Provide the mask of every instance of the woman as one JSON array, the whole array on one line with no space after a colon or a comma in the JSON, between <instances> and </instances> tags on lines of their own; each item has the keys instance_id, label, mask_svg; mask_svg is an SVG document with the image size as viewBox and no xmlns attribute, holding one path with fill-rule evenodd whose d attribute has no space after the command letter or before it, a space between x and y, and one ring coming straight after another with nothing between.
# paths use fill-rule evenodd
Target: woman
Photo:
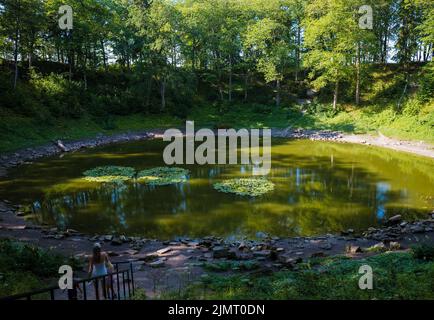
<instances>
[{"instance_id":1,"label":"woman","mask_svg":"<svg viewBox=\"0 0 434 320\"><path fill-rule=\"evenodd\" d=\"M107 267L112 265L109 259L107 253L101 251L101 246L99 243L95 243L93 249L93 253L89 260L89 267L88 271L89 277L96 277L105 276L109 274ZM107 276L103 278L97 279L94 282L97 298L99 298L98 285L100 281L101 287L103 290L103 295L106 300L107 296L106 294L111 288L110 283ZM103 287L105 283L105 288Z\"/></svg>"}]
</instances>

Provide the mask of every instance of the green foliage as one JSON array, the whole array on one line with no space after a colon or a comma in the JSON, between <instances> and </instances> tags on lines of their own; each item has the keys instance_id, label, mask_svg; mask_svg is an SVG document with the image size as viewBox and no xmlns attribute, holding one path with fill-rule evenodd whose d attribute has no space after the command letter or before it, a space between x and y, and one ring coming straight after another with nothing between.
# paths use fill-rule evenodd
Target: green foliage
<instances>
[{"instance_id":1,"label":"green foliage","mask_svg":"<svg viewBox=\"0 0 434 320\"><path fill-rule=\"evenodd\" d=\"M6 239L0 239L0 296L10 295L20 293L31 290L40 288L47 285L46 279L56 278L58 274L58 269L61 265L68 264L75 268L79 267L78 262L74 259L68 259L60 255L49 250L44 250L35 246L13 241Z\"/></svg>"},{"instance_id":2,"label":"green foliage","mask_svg":"<svg viewBox=\"0 0 434 320\"><path fill-rule=\"evenodd\" d=\"M263 195L274 190L274 184L266 179L260 178L243 178L239 179L232 179L217 183L213 184L215 189L221 192L228 193L232 193L243 196L248 196L255 197Z\"/></svg>"},{"instance_id":3,"label":"green foliage","mask_svg":"<svg viewBox=\"0 0 434 320\"><path fill-rule=\"evenodd\" d=\"M112 166L103 166L97 167L92 169L86 170L83 174L86 180L93 182L112 182L116 183L125 181L129 180L134 177L135 173L135 169L130 167Z\"/></svg>"},{"instance_id":4,"label":"green foliage","mask_svg":"<svg viewBox=\"0 0 434 320\"><path fill-rule=\"evenodd\" d=\"M254 270L259 268L259 264L255 261L254 260L251 260L247 261L221 261L208 263L208 262L203 264L204 269L215 272L238 271L249 271Z\"/></svg>"},{"instance_id":5,"label":"green foliage","mask_svg":"<svg viewBox=\"0 0 434 320\"><path fill-rule=\"evenodd\" d=\"M210 275L199 284L192 284L181 293L173 292L168 293L162 298L195 299L274 299L280 300L305 299L368 299L434 299L434 263L415 259L409 253L386 253L361 260L344 259L339 257L328 258L298 265L298 270L276 272L270 275L263 275L259 274L253 275L244 274L231 276L222 276L215 274ZM360 290L358 286L360 275L358 271L360 266L369 264L374 269L374 290Z\"/></svg>"},{"instance_id":6,"label":"green foliage","mask_svg":"<svg viewBox=\"0 0 434 320\"><path fill-rule=\"evenodd\" d=\"M434 260L434 247L424 244L420 245L418 245L413 247L412 250L413 255L415 259L419 259L423 260L432 261Z\"/></svg>"},{"instance_id":7,"label":"green foliage","mask_svg":"<svg viewBox=\"0 0 434 320\"><path fill-rule=\"evenodd\" d=\"M187 181L187 176L189 171L185 169L176 167L155 167L157 168L148 169L140 171L137 176L137 181L152 185L160 186L172 184L181 183Z\"/></svg>"}]
</instances>

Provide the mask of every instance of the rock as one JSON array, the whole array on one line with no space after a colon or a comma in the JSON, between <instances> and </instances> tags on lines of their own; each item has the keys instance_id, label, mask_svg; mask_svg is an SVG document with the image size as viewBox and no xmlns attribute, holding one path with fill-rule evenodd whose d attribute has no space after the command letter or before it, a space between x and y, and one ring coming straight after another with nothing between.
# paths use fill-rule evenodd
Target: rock
<instances>
[{"instance_id":1,"label":"rock","mask_svg":"<svg viewBox=\"0 0 434 320\"><path fill-rule=\"evenodd\" d=\"M227 255L228 249L224 247L220 246L217 246L212 249L213 251L213 257L216 258L225 258Z\"/></svg>"},{"instance_id":2,"label":"rock","mask_svg":"<svg viewBox=\"0 0 434 320\"><path fill-rule=\"evenodd\" d=\"M211 247L213 244L212 240L208 239L205 239L201 241L200 240L199 245L202 246L207 247Z\"/></svg>"},{"instance_id":3,"label":"rock","mask_svg":"<svg viewBox=\"0 0 434 320\"><path fill-rule=\"evenodd\" d=\"M90 238L89 237L89 241L95 242L99 240L99 236L97 235L94 236Z\"/></svg>"},{"instance_id":4,"label":"rock","mask_svg":"<svg viewBox=\"0 0 434 320\"><path fill-rule=\"evenodd\" d=\"M274 250L278 253L284 252L286 250L284 248L280 247L279 247Z\"/></svg>"},{"instance_id":5,"label":"rock","mask_svg":"<svg viewBox=\"0 0 434 320\"><path fill-rule=\"evenodd\" d=\"M140 251L129 249L131 250L127 250L123 251L124 254L131 255L135 255Z\"/></svg>"},{"instance_id":6,"label":"rock","mask_svg":"<svg viewBox=\"0 0 434 320\"><path fill-rule=\"evenodd\" d=\"M421 233L425 232L425 228L423 226L419 225L414 225L416 226L411 226L410 228L410 232L415 233Z\"/></svg>"},{"instance_id":7,"label":"rock","mask_svg":"<svg viewBox=\"0 0 434 320\"><path fill-rule=\"evenodd\" d=\"M256 251L253 253L254 257L258 257L269 258L271 255L271 251L269 250L262 250L260 251Z\"/></svg>"},{"instance_id":8,"label":"rock","mask_svg":"<svg viewBox=\"0 0 434 320\"><path fill-rule=\"evenodd\" d=\"M385 243L381 242L376 244L375 245L368 248L368 250L381 251L385 251L386 249Z\"/></svg>"},{"instance_id":9,"label":"rock","mask_svg":"<svg viewBox=\"0 0 434 320\"><path fill-rule=\"evenodd\" d=\"M238 250L242 251L243 250L248 249L247 245L243 242L242 241L238 247Z\"/></svg>"},{"instance_id":10,"label":"rock","mask_svg":"<svg viewBox=\"0 0 434 320\"><path fill-rule=\"evenodd\" d=\"M102 236L102 240L108 242L112 241L114 237L112 236L114 235L104 235L106 236ZM101 238L100 239L101 241Z\"/></svg>"},{"instance_id":11,"label":"rock","mask_svg":"<svg viewBox=\"0 0 434 320\"><path fill-rule=\"evenodd\" d=\"M316 252L311 254L311 258L316 258L327 257L328 255L321 251L320 252Z\"/></svg>"},{"instance_id":12,"label":"rock","mask_svg":"<svg viewBox=\"0 0 434 320\"><path fill-rule=\"evenodd\" d=\"M332 248L332 244L331 244L327 242L326 243L322 243L318 245L319 248L325 250L331 250Z\"/></svg>"},{"instance_id":13,"label":"rock","mask_svg":"<svg viewBox=\"0 0 434 320\"><path fill-rule=\"evenodd\" d=\"M396 224L400 222L401 222L402 218L402 216L398 214L399 215L392 216L392 217L388 219L388 223L391 224Z\"/></svg>"},{"instance_id":14,"label":"rock","mask_svg":"<svg viewBox=\"0 0 434 320\"><path fill-rule=\"evenodd\" d=\"M346 252L349 253L354 254L358 253L362 253L363 251L361 247L357 246L350 245L346 247Z\"/></svg>"},{"instance_id":15,"label":"rock","mask_svg":"<svg viewBox=\"0 0 434 320\"><path fill-rule=\"evenodd\" d=\"M213 257L217 259L220 258L234 259L236 258L236 254L234 251L230 251L228 248L221 246L217 246L212 249L213 251Z\"/></svg>"},{"instance_id":16,"label":"rock","mask_svg":"<svg viewBox=\"0 0 434 320\"><path fill-rule=\"evenodd\" d=\"M395 250L399 250L401 247L400 243L396 242L390 242L389 247L389 249L393 251Z\"/></svg>"},{"instance_id":17,"label":"rock","mask_svg":"<svg viewBox=\"0 0 434 320\"><path fill-rule=\"evenodd\" d=\"M160 268L165 266L165 261L163 259L159 259L153 262L148 263L149 266L153 268Z\"/></svg>"},{"instance_id":18,"label":"rock","mask_svg":"<svg viewBox=\"0 0 434 320\"><path fill-rule=\"evenodd\" d=\"M108 251L107 254L111 257L119 256L120 255L116 252L112 251Z\"/></svg>"},{"instance_id":19,"label":"rock","mask_svg":"<svg viewBox=\"0 0 434 320\"><path fill-rule=\"evenodd\" d=\"M119 238L115 237L111 240L111 245L116 246L122 245L122 242Z\"/></svg>"},{"instance_id":20,"label":"rock","mask_svg":"<svg viewBox=\"0 0 434 320\"><path fill-rule=\"evenodd\" d=\"M268 235L264 232L258 231L260 232L256 232L256 237L260 239L264 239L268 237Z\"/></svg>"},{"instance_id":21,"label":"rock","mask_svg":"<svg viewBox=\"0 0 434 320\"><path fill-rule=\"evenodd\" d=\"M156 254L162 255L167 253L173 250L171 249L173 248L167 247L156 251L158 253Z\"/></svg>"},{"instance_id":22,"label":"rock","mask_svg":"<svg viewBox=\"0 0 434 320\"><path fill-rule=\"evenodd\" d=\"M149 262L153 261L159 258L159 256L155 254L138 254L134 257L140 261Z\"/></svg>"},{"instance_id":23,"label":"rock","mask_svg":"<svg viewBox=\"0 0 434 320\"><path fill-rule=\"evenodd\" d=\"M124 243L129 242L129 240L126 236L122 235L119 237L120 241L122 241Z\"/></svg>"}]
</instances>

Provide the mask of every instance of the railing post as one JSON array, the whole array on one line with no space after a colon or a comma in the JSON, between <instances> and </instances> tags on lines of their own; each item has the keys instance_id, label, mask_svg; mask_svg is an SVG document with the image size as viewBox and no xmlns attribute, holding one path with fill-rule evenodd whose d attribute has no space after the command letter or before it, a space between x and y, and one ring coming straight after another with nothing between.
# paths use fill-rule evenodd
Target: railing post
<instances>
[{"instance_id":1,"label":"railing post","mask_svg":"<svg viewBox=\"0 0 434 320\"><path fill-rule=\"evenodd\" d=\"M86 281L83 281L83 300L87 300Z\"/></svg>"},{"instance_id":2,"label":"railing post","mask_svg":"<svg viewBox=\"0 0 434 320\"><path fill-rule=\"evenodd\" d=\"M128 296L130 299L131 295L130 280L130 270L127 270L127 278L128 292Z\"/></svg>"},{"instance_id":3,"label":"railing post","mask_svg":"<svg viewBox=\"0 0 434 320\"><path fill-rule=\"evenodd\" d=\"M95 292L96 296L96 300L99 300L99 279L95 279L93 280L94 282Z\"/></svg>"},{"instance_id":4,"label":"railing post","mask_svg":"<svg viewBox=\"0 0 434 320\"><path fill-rule=\"evenodd\" d=\"M125 278L125 271L123 271L122 274L123 291L124 297L124 301L126 297L126 293Z\"/></svg>"},{"instance_id":5,"label":"railing post","mask_svg":"<svg viewBox=\"0 0 434 320\"><path fill-rule=\"evenodd\" d=\"M119 264L116 264L117 282L117 290L118 300L120 300L120 288L119 275L120 277L119 272Z\"/></svg>"},{"instance_id":6,"label":"railing post","mask_svg":"<svg viewBox=\"0 0 434 320\"><path fill-rule=\"evenodd\" d=\"M133 264L134 263L130 262L131 278L132 288L132 292L134 296L135 293L134 279L133 272Z\"/></svg>"}]
</instances>

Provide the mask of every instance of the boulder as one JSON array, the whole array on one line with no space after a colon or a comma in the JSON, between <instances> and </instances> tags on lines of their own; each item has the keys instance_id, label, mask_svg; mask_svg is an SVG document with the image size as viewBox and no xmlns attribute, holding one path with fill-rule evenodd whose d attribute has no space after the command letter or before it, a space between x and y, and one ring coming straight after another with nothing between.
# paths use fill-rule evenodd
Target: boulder
<instances>
[{"instance_id":1,"label":"boulder","mask_svg":"<svg viewBox=\"0 0 434 320\"><path fill-rule=\"evenodd\" d=\"M354 254L358 253L362 253L363 251L361 247L357 246L350 245L346 247L346 252L349 253Z\"/></svg>"},{"instance_id":2,"label":"boulder","mask_svg":"<svg viewBox=\"0 0 434 320\"><path fill-rule=\"evenodd\" d=\"M256 251L253 253L254 257L256 257L269 258L271 255L271 251L269 250L259 250L261 251Z\"/></svg>"},{"instance_id":3,"label":"boulder","mask_svg":"<svg viewBox=\"0 0 434 320\"><path fill-rule=\"evenodd\" d=\"M159 259L153 262L148 263L148 267L149 266L153 268L160 268L165 266L165 261L163 259Z\"/></svg>"},{"instance_id":4,"label":"boulder","mask_svg":"<svg viewBox=\"0 0 434 320\"><path fill-rule=\"evenodd\" d=\"M391 224L396 224L401 222L402 220L402 216L398 214L398 215L393 216L388 219L388 223Z\"/></svg>"},{"instance_id":5,"label":"boulder","mask_svg":"<svg viewBox=\"0 0 434 320\"><path fill-rule=\"evenodd\" d=\"M401 246L399 242L391 242L390 241L389 248L391 251L398 250L402 247Z\"/></svg>"},{"instance_id":6,"label":"boulder","mask_svg":"<svg viewBox=\"0 0 434 320\"><path fill-rule=\"evenodd\" d=\"M111 241L111 245L116 246L122 245L123 242L117 237L114 237Z\"/></svg>"},{"instance_id":7,"label":"boulder","mask_svg":"<svg viewBox=\"0 0 434 320\"><path fill-rule=\"evenodd\" d=\"M220 258L235 259L236 257L236 255L234 251L230 251L227 247L219 246L217 246L212 249L213 255L213 257L217 259Z\"/></svg>"},{"instance_id":8,"label":"boulder","mask_svg":"<svg viewBox=\"0 0 434 320\"><path fill-rule=\"evenodd\" d=\"M173 250L171 249L173 248L167 247L156 251L158 253L156 254L162 255L167 253Z\"/></svg>"}]
</instances>

